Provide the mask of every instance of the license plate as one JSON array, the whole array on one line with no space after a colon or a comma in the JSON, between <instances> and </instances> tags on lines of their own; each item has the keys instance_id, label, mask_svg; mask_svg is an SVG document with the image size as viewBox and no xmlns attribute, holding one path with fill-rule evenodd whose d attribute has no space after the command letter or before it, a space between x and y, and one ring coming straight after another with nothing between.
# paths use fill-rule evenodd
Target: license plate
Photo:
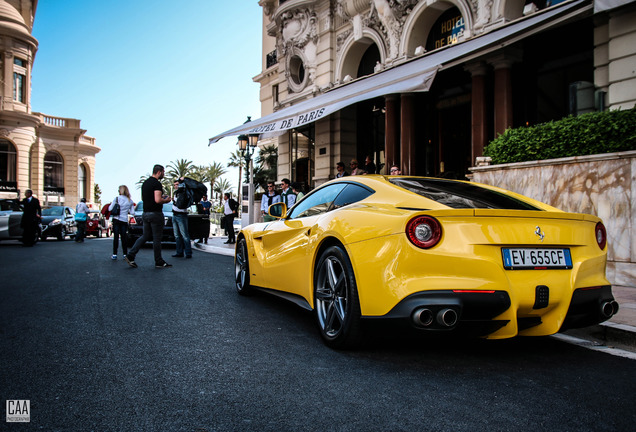
<instances>
[{"instance_id":1,"label":"license plate","mask_svg":"<svg viewBox=\"0 0 636 432\"><path fill-rule=\"evenodd\" d=\"M572 269L572 264L570 250L566 248L562 249L546 248L502 248L504 268L509 270L528 269Z\"/></svg>"}]
</instances>

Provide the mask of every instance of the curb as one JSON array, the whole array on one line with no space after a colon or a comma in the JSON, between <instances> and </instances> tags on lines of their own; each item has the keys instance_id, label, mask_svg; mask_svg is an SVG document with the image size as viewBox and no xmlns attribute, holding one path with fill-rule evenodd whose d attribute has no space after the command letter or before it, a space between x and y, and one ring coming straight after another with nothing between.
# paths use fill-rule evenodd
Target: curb
<instances>
[{"instance_id":1,"label":"curb","mask_svg":"<svg viewBox=\"0 0 636 432\"><path fill-rule=\"evenodd\" d=\"M564 334L593 340L604 345L618 347L633 351L636 350L636 327L624 324L618 324L611 322L604 322L599 324L585 328L568 330Z\"/></svg>"}]
</instances>

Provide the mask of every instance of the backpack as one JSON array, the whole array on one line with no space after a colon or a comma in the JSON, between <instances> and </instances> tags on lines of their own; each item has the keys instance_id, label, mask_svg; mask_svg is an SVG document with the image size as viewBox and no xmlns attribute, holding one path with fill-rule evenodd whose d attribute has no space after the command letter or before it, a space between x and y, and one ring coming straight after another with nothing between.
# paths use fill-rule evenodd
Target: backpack
<instances>
[{"instance_id":1,"label":"backpack","mask_svg":"<svg viewBox=\"0 0 636 432\"><path fill-rule=\"evenodd\" d=\"M229 206L231 210L235 213L237 213L238 209L239 206L237 201L231 198L229 200Z\"/></svg>"},{"instance_id":2,"label":"backpack","mask_svg":"<svg viewBox=\"0 0 636 432\"><path fill-rule=\"evenodd\" d=\"M188 187L181 187L177 189L176 194L175 206L180 209L186 209L194 203L193 199L193 195L192 191L187 188Z\"/></svg>"},{"instance_id":3,"label":"backpack","mask_svg":"<svg viewBox=\"0 0 636 432\"><path fill-rule=\"evenodd\" d=\"M197 203L201 200L204 195L207 195L208 188L202 183L196 180L186 177L185 176L184 181L186 190L190 192L192 201L189 205L193 203Z\"/></svg>"}]
</instances>

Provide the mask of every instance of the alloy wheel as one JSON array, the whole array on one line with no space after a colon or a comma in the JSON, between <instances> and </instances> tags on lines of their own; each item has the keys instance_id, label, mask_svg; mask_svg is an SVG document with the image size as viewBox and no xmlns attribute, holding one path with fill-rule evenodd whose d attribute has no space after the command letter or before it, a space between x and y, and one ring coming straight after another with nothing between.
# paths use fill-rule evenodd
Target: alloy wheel
<instances>
[{"instance_id":1,"label":"alloy wheel","mask_svg":"<svg viewBox=\"0 0 636 432\"><path fill-rule=\"evenodd\" d=\"M241 238L237 245L235 255L235 283L238 294L246 295L249 291L249 266L247 246L245 238Z\"/></svg>"}]
</instances>

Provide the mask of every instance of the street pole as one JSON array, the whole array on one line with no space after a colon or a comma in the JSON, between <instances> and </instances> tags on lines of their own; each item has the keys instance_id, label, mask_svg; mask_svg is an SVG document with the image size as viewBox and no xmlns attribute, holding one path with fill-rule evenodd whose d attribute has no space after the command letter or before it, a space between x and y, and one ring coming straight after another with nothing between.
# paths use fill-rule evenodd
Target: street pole
<instances>
[{"instance_id":1,"label":"street pole","mask_svg":"<svg viewBox=\"0 0 636 432\"><path fill-rule=\"evenodd\" d=\"M239 135L237 144L241 153L242 157L244 157L245 161L246 170L249 170L249 183L247 188L248 200L248 224L254 223L254 196L253 173L253 164L252 159L258 140L259 134L253 134L245 135L243 134ZM251 117L248 115L247 120L244 124L251 121ZM240 197L242 202L243 198L244 197Z\"/></svg>"}]
</instances>

